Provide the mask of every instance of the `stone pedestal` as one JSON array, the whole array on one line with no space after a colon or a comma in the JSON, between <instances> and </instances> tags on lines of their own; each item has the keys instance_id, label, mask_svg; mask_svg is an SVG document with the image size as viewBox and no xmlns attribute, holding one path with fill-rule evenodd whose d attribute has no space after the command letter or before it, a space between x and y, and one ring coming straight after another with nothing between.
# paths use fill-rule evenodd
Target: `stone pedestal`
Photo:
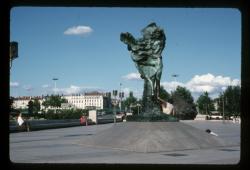
<instances>
[{"instance_id":1,"label":"stone pedestal","mask_svg":"<svg viewBox=\"0 0 250 170\"><path fill-rule=\"evenodd\" d=\"M216 136L214 136L206 132L181 122L127 122L125 123L119 123L113 126L112 127L94 135L88 136L84 136L79 142L79 144L89 146L87 147L107 148L146 153L159 152L176 151L196 149L202 149L231 146L234 145L231 141L226 141Z\"/></svg>"}]
</instances>

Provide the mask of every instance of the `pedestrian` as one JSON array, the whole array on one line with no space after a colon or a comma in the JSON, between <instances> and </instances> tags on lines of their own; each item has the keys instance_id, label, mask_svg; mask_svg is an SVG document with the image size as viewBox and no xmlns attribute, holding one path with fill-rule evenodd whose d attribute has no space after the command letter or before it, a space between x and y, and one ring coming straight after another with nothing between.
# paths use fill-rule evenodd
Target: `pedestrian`
<instances>
[{"instance_id":1,"label":"pedestrian","mask_svg":"<svg viewBox=\"0 0 250 170\"><path fill-rule=\"evenodd\" d=\"M88 117L86 116L84 116L85 120L85 121L86 124L84 125L88 126Z\"/></svg>"},{"instance_id":2,"label":"pedestrian","mask_svg":"<svg viewBox=\"0 0 250 170\"><path fill-rule=\"evenodd\" d=\"M81 116L80 119L80 125L83 125L84 121L83 116Z\"/></svg>"},{"instance_id":3,"label":"pedestrian","mask_svg":"<svg viewBox=\"0 0 250 170\"><path fill-rule=\"evenodd\" d=\"M25 131L30 131L30 129L27 121L25 121L22 117L22 113L19 112L19 114L17 118L18 129L20 130L25 129L27 130Z\"/></svg>"},{"instance_id":4,"label":"pedestrian","mask_svg":"<svg viewBox=\"0 0 250 170\"><path fill-rule=\"evenodd\" d=\"M80 125L82 125L83 127L83 125L87 126L87 118L86 117L82 115L80 119Z\"/></svg>"},{"instance_id":5,"label":"pedestrian","mask_svg":"<svg viewBox=\"0 0 250 170\"><path fill-rule=\"evenodd\" d=\"M24 119L23 121L22 114L20 112L17 118L17 122L20 128L24 123Z\"/></svg>"}]
</instances>

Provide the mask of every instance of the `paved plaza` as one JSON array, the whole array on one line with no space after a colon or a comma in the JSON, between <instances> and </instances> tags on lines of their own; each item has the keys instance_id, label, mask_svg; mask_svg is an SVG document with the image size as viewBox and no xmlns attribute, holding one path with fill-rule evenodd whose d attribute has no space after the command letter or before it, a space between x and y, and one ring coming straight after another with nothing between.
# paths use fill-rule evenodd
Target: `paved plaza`
<instances>
[{"instance_id":1,"label":"paved plaza","mask_svg":"<svg viewBox=\"0 0 250 170\"><path fill-rule=\"evenodd\" d=\"M235 144L233 146L209 148L210 149L196 149L149 153L141 153L116 149L88 146L83 145L78 142L89 136L93 136L111 128L115 124L106 124L55 129L37 131L14 133L10 133L10 161L18 163L122 163L157 164L237 164L240 159L240 124L231 122L213 121L181 121L184 123L205 131L206 129L210 129L214 133L218 134L218 137Z\"/></svg>"}]
</instances>

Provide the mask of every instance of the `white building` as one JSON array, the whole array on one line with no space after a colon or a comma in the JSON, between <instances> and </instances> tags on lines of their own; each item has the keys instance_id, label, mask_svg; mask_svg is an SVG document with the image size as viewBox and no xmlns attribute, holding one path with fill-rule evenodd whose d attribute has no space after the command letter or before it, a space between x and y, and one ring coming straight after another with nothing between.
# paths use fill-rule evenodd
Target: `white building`
<instances>
[{"instance_id":1,"label":"white building","mask_svg":"<svg viewBox=\"0 0 250 170\"><path fill-rule=\"evenodd\" d=\"M68 102L77 108L82 109L88 109L92 108L99 109L103 109L105 106L105 99L104 94L97 92L93 92L89 93L75 95L71 95L63 96Z\"/></svg>"},{"instance_id":2,"label":"white building","mask_svg":"<svg viewBox=\"0 0 250 170\"><path fill-rule=\"evenodd\" d=\"M63 103L61 107L57 108L51 107L45 108L42 104L45 100L45 96L40 96L32 97L28 96L18 97L14 98L13 104L13 108L18 109L26 109L28 108L28 104L31 99L34 103L34 99L38 99L41 105L41 110L44 109L46 110L51 109L69 109L73 108L84 109L102 109L108 106L108 97L105 96L105 94L97 92L92 92L88 93L75 95L70 95L62 96L62 98L64 98L69 102L67 103Z\"/></svg>"},{"instance_id":3,"label":"white building","mask_svg":"<svg viewBox=\"0 0 250 170\"><path fill-rule=\"evenodd\" d=\"M13 103L13 108L18 109L24 109L28 108L28 104L31 99L31 97L27 96L23 96L25 97L20 97L14 98Z\"/></svg>"},{"instance_id":4,"label":"white building","mask_svg":"<svg viewBox=\"0 0 250 170\"><path fill-rule=\"evenodd\" d=\"M41 105L41 109L43 109L43 108L42 104L45 99L42 97L38 96L34 97L28 96L21 96L23 97L18 97L14 98L13 103L13 108L18 109L27 109L28 107L28 105L29 101L33 101L34 103L34 99L38 99L38 101L39 101Z\"/></svg>"}]
</instances>

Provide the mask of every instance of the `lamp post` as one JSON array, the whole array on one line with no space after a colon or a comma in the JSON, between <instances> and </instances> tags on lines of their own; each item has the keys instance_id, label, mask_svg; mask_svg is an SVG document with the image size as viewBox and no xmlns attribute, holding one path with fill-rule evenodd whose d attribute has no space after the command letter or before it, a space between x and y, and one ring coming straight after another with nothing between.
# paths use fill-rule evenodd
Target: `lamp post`
<instances>
[{"instance_id":1,"label":"lamp post","mask_svg":"<svg viewBox=\"0 0 250 170\"><path fill-rule=\"evenodd\" d=\"M117 102L116 98L117 94L117 90L113 90L113 93L114 99L112 103L113 103L113 107L114 117L114 123L116 123L116 108Z\"/></svg>"},{"instance_id":2,"label":"lamp post","mask_svg":"<svg viewBox=\"0 0 250 170\"><path fill-rule=\"evenodd\" d=\"M222 103L222 110L223 124L225 121L225 105L227 102L227 98L223 95L221 99L219 99Z\"/></svg>"},{"instance_id":3,"label":"lamp post","mask_svg":"<svg viewBox=\"0 0 250 170\"><path fill-rule=\"evenodd\" d=\"M174 80L177 84L177 80L176 80L179 75L177 74L172 74L172 77L174 77ZM175 85L175 89L176 91L176 87Z\"/></svg>"},{"instance_id":4,"label":"lamp post","mask_svg":"<svg viewBox=\"0 0 250 170\"><path fill-rule=\"evenodd\" d=\"M225 122L225 104L227 104L227 97L226 99L225 95L223 95L223 122Z\"/></svg>"},{"instance_id":5,"label":"lamp post","mask_svg":"<svg viewBox=\"0 0 250 170\"><path fill-rule=\"evenodd\" d=\"M54 82L54 92L56 95L56 82L58 79L59 78L54 78L52 79Z\"/></svg>"},{"instance_id":6,"label":"lamp post","mask_svg":"<svg viewBox=\"0 0 250 170\"><path fill-rule=\"evenodd\" d=\"M139 107L141 106L138 102L137 104L137 113L139 116Z\"/></svg>"},{"instance_id":7,"label":"lamp post","mask_svg":"<svg viewBox=\"0 0 250 170\"><path fill-rule=\"evenodd\" d=\"M172 78L173 77L175 82L177 83L177 77L180 75L176 74L172 74ZM176 107L173 108L174 113L176 113ZM177 85L175 85L175 90L174 88L175 92L177 88Z\"/></svg>"},{"instance_id":8,"label":"lamp post","mask_svg":"<svg viewBox=\"0 0 250 170\"><path fill-rule=\"evenodd\" d=\"M222 99L222 103L223 107L222 105L223 109L222 107L223 111L223 124L225 121L224 108L224 95Z\"/></svg>"},{"instance_id":9,"label":"lamp post","mask_svg":"<svg viewBox=\"0 0 250 170\"><path fill-rule=\"evenodd\" d=\"M123 96L122 91L122 83L120 83L120 90L119 95L120 101L119 99L119 104L120 112L122 108L121 104L122 106L122 100Z\"/></svg>"},{"instance_id":10,"label":"lamp post","mask_svg":"<svg viewBox=\"0 0 250 170\"><path fill-rule=\"evenodd\" d=\"M208 112L207 108L208 110L207 106L207 102L206 104L203 104L203 109L205 110L205 114L207 118L208 119L209 119Z\"/></svg>"},{"instance_id":11,"label":"lamp post","mask_svg":"<svg viewBox=\"0 0 250 170\"><path fill-rule=\"evenodd\" d=\"M122 100L124 97L124 91L123 93L120 87L119 98L120 98L119 102L120 112L122 109Z\"/></svg>"}]
</instances>

